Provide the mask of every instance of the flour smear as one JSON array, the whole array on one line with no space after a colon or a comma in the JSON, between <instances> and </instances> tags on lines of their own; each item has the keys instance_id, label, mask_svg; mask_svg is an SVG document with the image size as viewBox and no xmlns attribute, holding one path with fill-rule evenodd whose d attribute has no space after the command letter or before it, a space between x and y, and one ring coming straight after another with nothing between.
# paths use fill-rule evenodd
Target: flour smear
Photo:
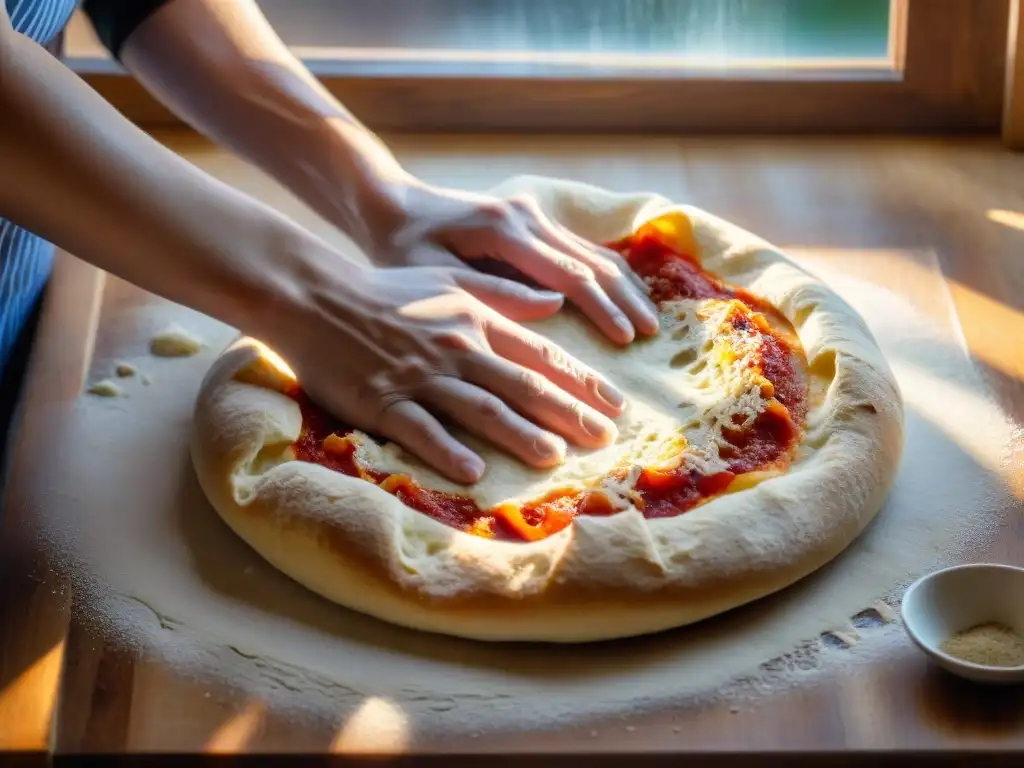
<instances>
[{"instance_id":1,"label":"flour smear","mask_svg":"<svg viewBox=\"0 0 1024 768\"><path fill-rule=\"evenodd\" d=\"M919 574L977 551L1017 509L999 474L1015 436L1013 427L992 400L965 353L933 254L905 254L919 262L921 281L911 292L929 306L915 306L900 286L885 287L858 279L823 260L802 260L863 314L894 369L906 401L906 443L901 467L888 502L868 530L830 565L783 592L698 625L656 635L583 646L495 645L426 634L391 626L331 604L278 573L231 533L207 504L193 476L187 450L192 402L202 375L234 333L222 324L171 305L159 305L144 320L155 327L174 321L202 336L205 346L192 358L154 359L140 349L133 363L153 375L152 387L126 381L130 396L113 400L82 395L48 465L64 471L39 476L43 532L57 567L73 580L82 616L113 642L124 642L160 658L173 673L194 680L216 680L279 706L337 722L372 698L400 711L411 731L436 735L557 726L594 716L630 715L719 694L760 696L816 677L832 663L850 664L882 651L898 626L853 627L850 619L884 596L896 606L902 588Z\"/></svg>"}]
</instances>

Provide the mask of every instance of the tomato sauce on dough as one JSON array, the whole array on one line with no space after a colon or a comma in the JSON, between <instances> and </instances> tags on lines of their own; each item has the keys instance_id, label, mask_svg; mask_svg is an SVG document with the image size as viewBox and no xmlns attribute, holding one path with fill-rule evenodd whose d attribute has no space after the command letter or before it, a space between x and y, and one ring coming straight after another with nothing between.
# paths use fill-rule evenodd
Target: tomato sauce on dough
<instances>
[{"instance_id":1,"label":"tomato sauce on dough","mask_svg":"<svg viewBox=\"0 0 1024 768\"><path fill-rule=\"evenodd\" d=\"M762 315L774 311L766 302L703 269L693 255L677 252L652 233L643 233L609 245L624 256L651 288L651 298L658 304L676 299L719 299L741 301L751 312L734 312L729 319L736 329L759 335L758 369L774 390L768 407L749 423L724 428L719 455L726 463L725 469L706 474L684 465L672 470L643 469L633 487L640 509L647 519L677 516L726 491L738 475L783 465L796 441L806 410L806 383L794 368L792 351L784 339L774 332ZM406 505L446 525L474 535L509 541L532 541L545 538L567 527L578 515L610 515L615 511L602 492L573 489L555 490L524 504L507 503L483 510L468 496L425 488L408 476L370 470L359 463L354 443L348 438L354 429L331 417L297 386L289 394L296 400L302 413L303 429L293 448L295 458L374 483Z\"/></svg>"}]
</instances>

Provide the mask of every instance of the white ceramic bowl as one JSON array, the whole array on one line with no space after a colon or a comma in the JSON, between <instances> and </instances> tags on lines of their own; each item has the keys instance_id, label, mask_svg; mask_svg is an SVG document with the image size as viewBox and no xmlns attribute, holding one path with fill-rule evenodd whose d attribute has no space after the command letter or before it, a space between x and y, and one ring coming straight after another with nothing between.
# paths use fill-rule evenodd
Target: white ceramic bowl
<instances>
[{"instance_id":1,"label":"white ceramic bowl","mask_svg":"<svg viewBox=\"0 0 1024 768\"><path fill-rule=\"evenodd\" d=\"M945 653L939 647L946 639L957 633L986 622L1000 622L1024 637L1024 568L994 564L971 564L939 570L921 577L908 588L903 599L901 611L904 626L911 639L939 666L958 676L979 682L1002 683L1024 682L1024 665L1015 667L997 667L971 663Z\"/></svg>"}]
</instances>

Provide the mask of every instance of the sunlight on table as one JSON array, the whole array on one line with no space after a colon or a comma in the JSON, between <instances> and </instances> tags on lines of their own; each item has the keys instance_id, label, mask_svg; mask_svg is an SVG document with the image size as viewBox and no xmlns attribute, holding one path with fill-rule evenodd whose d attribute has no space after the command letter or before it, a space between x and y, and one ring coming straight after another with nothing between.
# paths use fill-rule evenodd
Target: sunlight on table
<instances>
[{"instance_id":1,"label":"sunlight on table","mask_svg":"<svg viewBox=\"0 0 1024 768\"><path fill-rule=\"evenodd\" d=\"M253 700L246 705L243 709L216 729L206 743L204 751L210 753L236 753L244 750L258 733L265 719L267 707L263 701Z\"/></svg>"},{"instance_id":2,"label":"sunlight on table","mask_svg":"<svg viewBox=\"0 0 1024 768\"><path fill-rule=\"evenodd\" d=\"M56 697L52 694L56 691L63 661L64 642L60 641L0 691L0 750L38 750L48 745L39 738L41 734L49 734Z\"/></svg>"},{"instance_id":3,"label":"sunlight on table","mask_svg":"<svg viewBox=\"0 0 1024 768\"><path fill-rule=\"evenodd\" d=\"M377 752L396 753L404 751L410 742L411 732L406 715L398 706L381 697L371 696L364 700L354 713L343 724L331 745L331 752L379 753Z\"/></svg>"},{"instance_id":4,"label":"sunlight on table","mask_svg":"<svg viewBox=\"0 0 1024 768\"><path fill-rule=\"evenodd\" d=\"M991 209L986 212L986 217L990 220L1008 227L1024 231L1024 214L1007 210L995 209Z\"/></svg>"}]
</instances>

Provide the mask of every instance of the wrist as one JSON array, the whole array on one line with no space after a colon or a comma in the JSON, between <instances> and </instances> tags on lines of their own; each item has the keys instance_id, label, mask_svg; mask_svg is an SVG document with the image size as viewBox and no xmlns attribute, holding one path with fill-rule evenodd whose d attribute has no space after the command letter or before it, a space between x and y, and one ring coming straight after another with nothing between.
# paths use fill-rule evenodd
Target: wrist
<instances>
[{"instance_id":1,"label":"wrist","mask_svg":"<svg viewBox=\"0 0 1024 768\"><path fill-rule=\"evenodd\" d=\"M378 266L394 266L395 251L401 233L408 228L413 219L410 212L415 209L416 203L430 188L419 179L410 175L380 176L369 179L363 193L360 210L360 226L358 234L349 234L371 262Z\"/></svg>"},{"instance_id":2,"label":"wrist","mask_svg":"<svg viewBox=\"0 0 1024 768\"><path fill-rule=\"evenodd\" d=\"M330 120L325 124L327 128L326 144L321 155L329 160L313 164L306 163L306 173L317 174L309 188L316 188L315 195L303 195L332 223L340 229L375 263L388 263L387 254L393 234L404 227L409 219L410 200L420 195L427 185L406 169L379 138L360 125L346 121Z\"/></svg>"},{"instance_id":3,"label":"wrist","mask_svg":"<svg viewBox=\"0 0 1024 768\"><path fill-rule=\"evenodd\" d=\"M274 347L289 348L308 330L310 319L318 314L319 298L325 290L345 293L358 290L357 286L365 282L363 275L370 269L300 227L286 225L272 233L267 239L267 248L262 258L255 259L256 269L247 275L239 289L236 327Z\"/></svg>"}]
</instances>

